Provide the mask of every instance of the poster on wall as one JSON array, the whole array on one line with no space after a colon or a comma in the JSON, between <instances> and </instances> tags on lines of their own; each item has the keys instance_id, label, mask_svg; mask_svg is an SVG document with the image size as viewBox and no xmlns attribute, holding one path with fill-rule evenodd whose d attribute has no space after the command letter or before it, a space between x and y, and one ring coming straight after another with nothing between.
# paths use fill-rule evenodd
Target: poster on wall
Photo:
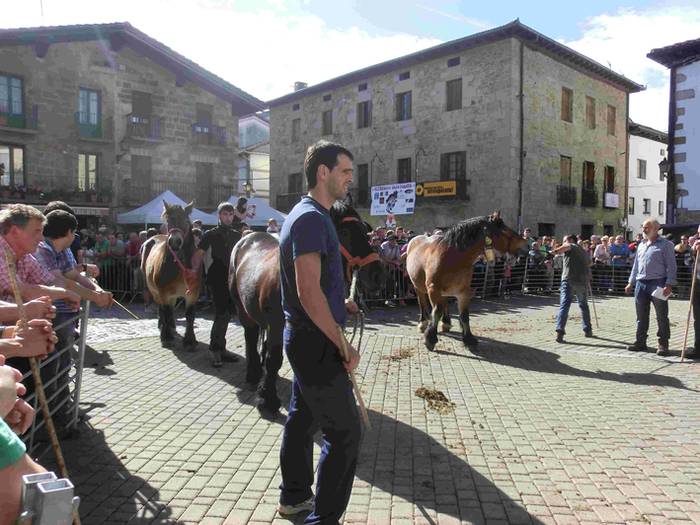
<instances>
[{"instance_id":1,"label":"poster on wall","mask_svg":"<svg viewBox=\"0 0 700 525\"><path fill-rule=\"evenodd\" d=\"M385 215L391 214L396 215L414 214L415 205L415 182L410 182L406 183L402 183L379 186L373 186L371 190L372 199L370 215L374 216Z\"/></svg>"}]
</instances>

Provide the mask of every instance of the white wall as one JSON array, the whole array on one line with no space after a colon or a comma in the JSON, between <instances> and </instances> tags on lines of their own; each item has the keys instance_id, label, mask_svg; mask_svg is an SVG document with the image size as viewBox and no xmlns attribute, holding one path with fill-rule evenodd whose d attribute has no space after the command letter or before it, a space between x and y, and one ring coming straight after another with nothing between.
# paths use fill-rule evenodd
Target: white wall
<instances>
[{"instance_id":1,"label":"white wall","mask_svg":"<svg viewBox=\"0 0 700 525\"><path fill-rule=\"evenodd\" d=\"M634 214L628 214L628 230L632 230L632 235L641 232L641 225L646 219L654 218L663 224L665 220L665 211L667 203L666 194L666 178L661 179L658 164L665 157L667 148L666 144L635 135L629 135L629 197L634 197ZM646 160L646 179L640 179L638 171L638 159ZM651 214L643 214L643 199L651 199ZM659 215L659 202L663 202L663 210Z\"/></svg>"},{"instance_id":2,"label":"white wall","mask_svg":"<svg viewBox=\"0 0 700 525\"><path fill-rule=\"evenodd\" d=\"M677 124L682 124L682 129L675 130L675 137L685 137L686 144L675 144L675 154L685 153L686 157L685 162L675 162L675 173L683 175L684 181L679 187L689 190L689 195L679 200L679 207L691 210L700 210L700 61L678 68L676 72L677 76L684 75L686 79L676 84L677 108L684 108L685 114L677 116ZM694 98L680 99L679 93L687 90L694 90Z\"/></svg>"}]
</instances>

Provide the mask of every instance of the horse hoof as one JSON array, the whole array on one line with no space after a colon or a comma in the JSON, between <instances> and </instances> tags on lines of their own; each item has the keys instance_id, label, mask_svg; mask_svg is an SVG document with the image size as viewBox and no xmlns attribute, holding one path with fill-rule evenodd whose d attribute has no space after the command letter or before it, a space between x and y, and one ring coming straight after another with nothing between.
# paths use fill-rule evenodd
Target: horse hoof
<instances>
[{"instance_id":1,"label":"horse hoof","mask_svg":"<svg viewBox=\"0 0 700 525\"><path fill-rule=\"evenodd\" d=\"M223 364L220 352L215 352L209 351L210 357L210 361L212 366L216 368L220 368Z\"/></svg>"},{"instance_id":2,"label":"horse hoof","mask_svg":"<svg viewBox=\"0 0 700 525\"><path fill-rule=\"evenodd\" d=\"M172 339L161 338L161 344L163 348L167 348L170 349L174 347L174 340Z\"/></svg>"},{"instance_id":3,"label":"horse hoof","mask_svg":"<svg viewBox=\"0 0 700 525\"><path fill-rule=\"evenodd\" d=\"M451 324L449 323L440 322L440 328L441 332L446 333L450 332L451 328Z\"/></svg>"},{"instance_id":4,"label":"horse hoof","mask_svg":"<svg viewBox=\"0 0 700 525\"><path fill-rule=\"evenodd\" d=\"M256 382L246 380L245 387L246 390L251 391L257 391L258 389L258 383Z\"/></svg>"},{"instance_id":5,"label":"horse hoof","mask_svg":"<svg viewBox=\"0 0 700 525\"><path fill-rule=\"evenodd\" d=\"M258 410L269 413L274 414L278 412L281 406L280 400L276 399L268 399L270 400L261 399L257 405Z\"/></svg>"},{"instance_id":6,"label":"horse hoof","mask_svg":"<svg viewBox=\"0 0 700 525\"><path fill-rule=\"evenodd\" d=\"M427 329L428 323L427 321L420 321L417 327L419 332L419 333L423 333Z\"/></svg>"},{"instance_id":7,"label":"horse hoof","mask_svg":"<svg viewBox=\"0 0 700 525\"><path fill-rule=\"evenodd\" d=\"M478 339L472 336L473 337L465 338L463 339L463 343L465 347L471 350L476 348L478 345Z\"/></svg>"}]
</instances>

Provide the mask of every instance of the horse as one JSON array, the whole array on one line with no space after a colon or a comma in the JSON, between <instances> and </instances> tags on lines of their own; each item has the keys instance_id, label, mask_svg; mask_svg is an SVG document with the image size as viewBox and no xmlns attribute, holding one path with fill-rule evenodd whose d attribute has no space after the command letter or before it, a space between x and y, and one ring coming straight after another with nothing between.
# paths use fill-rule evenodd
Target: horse
<instances>
[{"instance_id":1,"label":"horse","mask_svg":"<svg viewBox=\"0 0 700 525\"><path fill-rule=\"evenodd\" d=\"M500 216L500 211L496 211L489 216L481 216L461 221L447 230L443 236L428 237L423 234L414 238L408 243L406 264L408 273L417 293L420 312L419 331L424 333L424 344L432 352L438 339L437 334L438 324L443 320L442 331L449 331L450 324L447 312L446 297L457 297L463 344L468 348L474 349L479 341L471 332L469 316L469 304L472 296L471 285L474 262L489 243L500 252L516 253L526 242L518 233L506 226Z\"/></svg>"},{"instance_id":2,"label":"horse","mask_svg":"<svg viewBox=\"0 0 700 525\"><path fill-rule=\"evenodd\" d=\"M276 413L281 406L276 387L278 373L282 363L283 330L285 321L281 303L280 278L280 253L278 237L267 233L257 232L244 237L233 247L229 268L229 290L238 311L239 320L244 328L247 364L246 381L251 389L257 389L260 400L258 406L261 410ZM348 287L353 274L357 273L359 288L373 291L382 286L385 274L383 264L367 241L368 226L351 206L338 202L331 208L331 216L337 231L343 256L343 271ZM266 332L262 347L262 352L258 354L258 342L261 330Z\"/></svg>"},{"instance_id":3,"label":"horse","mask_svg":"<svg viewBox=\"0 0 700 525\"><path fill-rule=\"evenodd\" d=\"M177 299L183 297L186 304L186 330L183 342L184 347L190 350L195 350L197 343L194 330L195 306L200 293L201 275L190 274L192 256L196 250L192 233L192 227L189 217L193 207L193 202L183 207L179 205L170 205L164 201L164 209L162 217L167 225L168 235L156 235L147 240L142 247L142 257L141 268L145 276L146 283L155 303L159 305L158 318L161 342L166 347L171 345L176 335L174 309Z\"/></svg>"}]
</instances>

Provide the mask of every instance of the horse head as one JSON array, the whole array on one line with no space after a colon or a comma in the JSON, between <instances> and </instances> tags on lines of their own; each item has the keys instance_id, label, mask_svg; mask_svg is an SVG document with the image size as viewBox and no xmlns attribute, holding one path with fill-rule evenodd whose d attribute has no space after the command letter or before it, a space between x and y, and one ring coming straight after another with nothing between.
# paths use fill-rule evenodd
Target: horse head
<instances>
[{"instance_id":1,"label":"horse head","mask_svg":"<svg viewBox=\"0 0 700 525\"><path fill-rule=\"evenodd\" d=\"M162 217L167 225L168 234L167 243L170 248L175 252L179 252L191 232L191 224L189 216L193 208L193 202L191 202L184 207L177 205L170 205L163 200L164 208Z\"/></svg>"},{"instance_id":2,"label":"horse head","mask_svg":"<svg viewBox=\"0 0 700 525\"><path fill-rule=\"evenodd\" d=\"M358 270L359 283L366 292L373 292L381 289L386 279L384 266L381 262L377 253L373 250L368 241L367 234L371 231L371 227L363 221L355 209L343 202L336 202L330 211L340 242L346 281L350 282L354 270Z\"/></svg>"},{"instance_id":3,"label":"horse head","mask_svg":"<svg viewBox=\"0 0 700 525\"><path fill-rule=\"evenodd\" d=\"M500 210L495 210L488 218L486 228L486 235L490 238L493 243L493 248L502 253L509 253L514 254L518 252L526 242L517 232L506 226L500 215Z\"/></svg>"}]
</instances>

